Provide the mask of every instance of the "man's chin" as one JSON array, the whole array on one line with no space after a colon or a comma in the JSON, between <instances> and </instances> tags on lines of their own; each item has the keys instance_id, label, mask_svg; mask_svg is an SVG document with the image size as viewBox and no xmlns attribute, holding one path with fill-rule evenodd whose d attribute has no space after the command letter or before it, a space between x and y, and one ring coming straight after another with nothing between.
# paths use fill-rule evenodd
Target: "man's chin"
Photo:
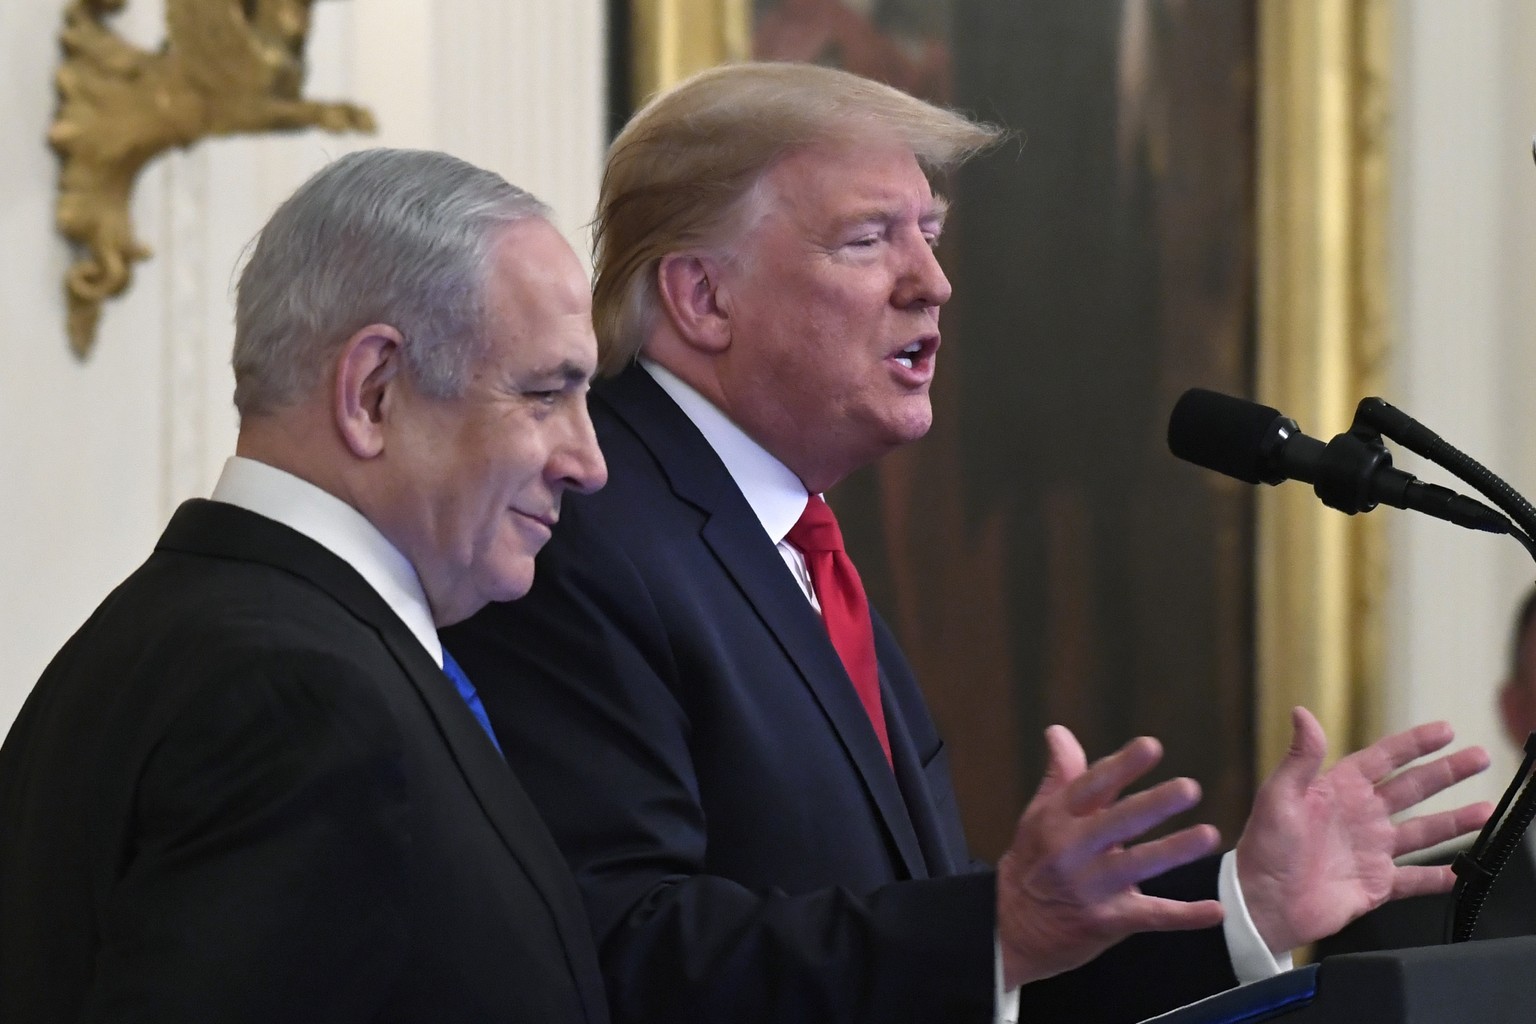
<instances>
[{"instance_id":1,"label":"man's chin","mask_svg":"<svg viewBox=\"0 0 1536 1024\"><path fill-rule=\"evenodd\" d=\"M920 406L908 403L894 413L871 425L875 429L869 429L864 434L870 445L860 466L872 464L892 452L923 438L931 429L933 420L931 408L925 401Z\"/></svg>"},{"instance_id":2,"label":"man's chin","mask_svg":"<svg viewBox=\"0 0 1536 1024\"><path fill-rule=\"evenodd\" d=\"M509 579L493 593L491 600L497 603L502 603L519 599L525 596L530 591L534 581L533 567L530 560L530 565L525 573L521 573Z\"/></svg>"},{"instance_id":3,"label":"man's chin","mask_svg":"<svg viewBox=\"0 0 1536 1024\"><path fill-rule=\"evenodd\" d=\"M524 567L496 575L489 585L473 594L465 594L462 602L447 612L453 617L446 622L440 610L434 606L434 615L438 628L443 628L472 616L488 605L514 601L526 595L531 588L534 579L533 560L529 556Z\"/></svg>"},{"instance_id":4,"label":"man's chin","mask_svg":"<svg viewBox=\"0 0 1536 1024\"><path fill-rule=\"evenodd\" d=\"M922 439L932 429L933 419L931 406L924 397L920 409L909 408L904 410L905 415L894 424L890 436L890 448L898 448Z\"/></svg>"}]
</instances>

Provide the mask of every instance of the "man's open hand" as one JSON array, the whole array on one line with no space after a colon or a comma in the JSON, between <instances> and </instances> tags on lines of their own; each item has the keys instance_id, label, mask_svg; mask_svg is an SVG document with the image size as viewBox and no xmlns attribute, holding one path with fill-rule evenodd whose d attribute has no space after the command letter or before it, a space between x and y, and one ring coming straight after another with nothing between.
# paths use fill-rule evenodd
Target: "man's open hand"
<instances>
[{"instance_id":1,"label":"man's open hand","mask_svg":"<svg viewBox=\"0 0 1536 1024\"><path fill-rule=\"evenodd\" d=\"M1393 858L1447 841L1481 827L1493 809L1485 802L1393 822L1392 816L1488 767L1488 754L1474 746L1405 769L1410 762L1446 747L1455 736L1446 722L1428 723L1387 737L1340 760L1325 773L1319 774L1327 749L1322 727L1306 708L1292 711L1293 738L1289 753L1261 787L1237 848L1237 871L1244 898L1258 932L1272 951L1280 953L1323 938L1391 898L1448 891L1455 881L1449 866L1397 866Z\"/></svg>"},{"instance_id":2,"label":"man's open hand","mask_svg":"<svg viewBox=\"0 0 1536 1024\"><path fill-rule=\"evenodd\" d=\"M1220 839L1215 827L1201 824L1137 846L1128 843L1199 802L1200 786L1188 778L1173 779L1122 798L1122 792L1161 761L1162 747L1154 738L1140 737L1089 767L1077 738L1062 725L1047 728L1048 765L1044 779L1020 818L1012 844L1000 860L998 870L998 925L1005 987L1011 988L1077 967L1135 932L1199 929L1220 923L1223 911L1216 901L1185 902L1148 896L1138 889L1139 882L1210 853Z\"/></svg>"}]
</instances>

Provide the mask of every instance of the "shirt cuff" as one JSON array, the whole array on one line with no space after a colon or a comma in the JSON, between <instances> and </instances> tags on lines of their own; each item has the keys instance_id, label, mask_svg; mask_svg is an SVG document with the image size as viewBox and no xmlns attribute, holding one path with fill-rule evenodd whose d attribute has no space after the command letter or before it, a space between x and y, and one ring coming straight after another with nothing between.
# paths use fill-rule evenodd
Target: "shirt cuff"
<instances>
[{"instance_id":1,"label":"shirt cuff","mask_svg":"<svg viewBox=\"0 0 1536 1024\"><path fill-rule=\"evenodd\" d=\"M1228 851L1222 858L1218 879L1218 897L1224 911L1223 930L1234 973L1240 985L1246 984L1293 969L1292 954L1288 951L1277 957L1271 953L1252 921L1242 894L1237 872L1235 851Z\"/></svg>"},{"instance_id":2,"label":"shirt cuff","mask_svg":"<svg viewBox=\"0 0 1536 1024\"><path fill-rule=\"evenodd\" d=\"M1003 964L1000 937L994 937L994 1024L1017 1024L1019 1004L1019 988L1005 989L1003 979Z\"/></svg>"}]
</instances>

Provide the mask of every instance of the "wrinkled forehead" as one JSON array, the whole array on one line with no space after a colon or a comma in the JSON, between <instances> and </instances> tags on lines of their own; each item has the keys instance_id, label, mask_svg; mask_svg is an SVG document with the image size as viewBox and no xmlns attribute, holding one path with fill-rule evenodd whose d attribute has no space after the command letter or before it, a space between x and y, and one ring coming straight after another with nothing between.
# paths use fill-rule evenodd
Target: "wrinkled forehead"
<instances>
[{"instance_id":1,"label":"wrinkled forehead","mask_svg":"<svg viewBox=\"0 0 1536 1024\"><path fill-rule=\"evenodd\" d=\"M909 147L899 141L850 139L800 146L781 155L759 177L743 199L746 227L771 212L799 211L819 218L856 219L903 216L942 223L948 203L933 191L932 182Z\"/></svg>"}]
</instances>

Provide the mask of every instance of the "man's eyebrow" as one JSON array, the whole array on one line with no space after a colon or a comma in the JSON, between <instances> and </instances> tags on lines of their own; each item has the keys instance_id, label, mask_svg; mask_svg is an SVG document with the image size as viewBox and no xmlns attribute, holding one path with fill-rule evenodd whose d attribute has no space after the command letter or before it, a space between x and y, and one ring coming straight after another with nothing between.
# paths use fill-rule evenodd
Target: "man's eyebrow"
<instances>
[{"instance_id":1,"label":"man's eyebrow","mask_svg":"<svg viewBox=\"0 0 1536 1024\"><path fill-rule=\"evenodd\" d=\"M588 383L594 375L595 370L571 360L566 360L553 366L537 367L522 376L529 382L559 382L565 385L580 385Z\"/></svg>"},{"instance_id":2,"label":"man's eyebrow","mask_svg":"<svg viewBox=\"0 0 1536 1024\"><path fill-rule=\"evenodd\" d=\"M852 213L842 219L842 223L850 226L894 222L905 214L893 208L872 206L872 207ZM950 204L944 197L935 195L930 203L924 205L917 217L920 224L942 227L947 216Z\"/></svg>"}]
</instances>

